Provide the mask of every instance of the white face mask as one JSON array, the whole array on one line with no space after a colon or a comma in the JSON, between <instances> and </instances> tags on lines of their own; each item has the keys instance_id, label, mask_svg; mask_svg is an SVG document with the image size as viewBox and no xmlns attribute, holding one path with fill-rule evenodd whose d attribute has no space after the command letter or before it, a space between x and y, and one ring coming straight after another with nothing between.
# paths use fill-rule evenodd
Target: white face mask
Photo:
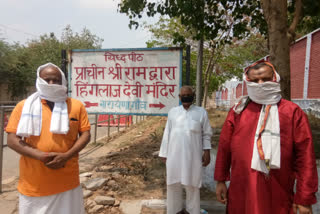
<instances>
[{"instance_id":1,"label":"white face mask","mask_svg":"<svg viewBox=\"0 0 320 214\"><path fill-rule=\"evenodd\" d=\"M66 79L64 74L59 67L51 63L47 63L47 64L40 66L37 70L37 74L36 87L39 94L42 99L48 100L52 102L62 102L66 101L67 97L67 92ZM40 72L43 68L48 66L52 66L56 68L60 71L62 80L62 85L54 84L48 84L45 80L40 77Z\"/></svg>"},{"instance_id":2,"label":"white face mask","mask_svg":"<svg viewBox=\"0 0 320 214\"><path fill-rule=\"evenodd\" d=\"M262 83L258 83L252 82L247 80L246 75L245 73L243 76L243 80L246 82L248 94L251 100L259 104L263 104L267 105L271 104L275 104L279 102L281 98L281 94L280 81L280 77L276 72L276 82L267 81L267 82Z\"/></svg>"},{"instance_id":3,"label":"white face mask","mask_svg":"<svg viewBox=\"0 0 320 214\"><path fill-rule=\"evenodd\" d=\"M67 87L63 85L53 84L49 84L44 80L40 77L38 77L36 83L36 87L39 94L42 99L48 100L52 102L64 102L67 98Z\"/></svg>"}]
</instances>

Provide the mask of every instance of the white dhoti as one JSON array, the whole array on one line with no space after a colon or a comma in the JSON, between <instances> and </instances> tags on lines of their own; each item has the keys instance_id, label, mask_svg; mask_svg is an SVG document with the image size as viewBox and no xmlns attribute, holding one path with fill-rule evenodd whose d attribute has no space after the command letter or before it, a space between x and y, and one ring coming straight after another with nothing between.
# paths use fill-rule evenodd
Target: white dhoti
<instances>
[{"instance_id":1,"label":"white dhoti","mask_svg":"<svg viewBox=\"0 0 320 214\"><path fill-rule=\"evenodd\" d=\"M186 192L186 209L189 214L199 214L200 212L200 193L199 188L191 186L186 186L179 183L174 183L176 184L168 185L167 188L167 214L175 214L179 212L183 209L183 198L182 188L185 188Z\"/></svg>"},{"instance_id":2,"label":"white dhoti","mask_svg":"<svg viewBox=\"0 0 320 214\"><path fill-rule=\"evenodd\" d=\"M26 196L19 193L19 214L83 214L85 213L84 209L83 196L81 185L71 190L57 194L48 196L34 197Z\"/></svg>"}]
</instances>

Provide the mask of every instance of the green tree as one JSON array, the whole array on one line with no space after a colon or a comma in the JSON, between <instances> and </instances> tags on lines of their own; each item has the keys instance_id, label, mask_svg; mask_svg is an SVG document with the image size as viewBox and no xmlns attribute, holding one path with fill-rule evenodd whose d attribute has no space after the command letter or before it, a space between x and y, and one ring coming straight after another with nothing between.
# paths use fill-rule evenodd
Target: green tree
<instances>
[{"instance_id":1,"label":"green tree","mask_svg":"<svg viewBox=\"0 0 320 214\"><path fill-rule=\"evenodd\" d=\"M25 45L16 44L12 45L8 44L4 40L0 40L0 83L3 82L8 83L9 92L13 98L19 96L26 94L26 87L34 84L36 76L36 70L39 65L51 62L59 66L61 62L61 50L66 49L96 49L100 48L103 40L90 32L88 29L84 28L81 33L73 32L70 26L67 26L63 31L60 41L53 33L41 35L38 39L32 40Z\"/></svg>"},{"instance_id":2,"label":"green tree","mask_svg":"<svg viewBox=\"0 0 320 214\"><path fill-rule=\"evenodd\" d=\"M169 47L175 44L179 46L185 47L187 45L191 45L191 47L194 47L198 44L194 39L195 32L189 31L185 31L185 27L181 23L181 21L177 18L173 18L169 19L169 18L160 17L158 21L152 25L148 25L144 23L143 27L149 30L152 34L152 39L147 42L147 47ZM196 87L196 77L197 57L197 53L195 49L191 48L190 77L190 85ZM204 52L204 61L202 70L206 70L207 72L206 66L207 67L211 57L209 43L206 42ZM186 78L185 61L183 61L183 68L182 77L184 81ZM183 37L184 41L176 40L175 41L177 33ZM185 51L183 55L186 55ZM202 87L203 90L206 87Z\"/></svg>"},{"instance_id":3,"label":"green tree","mask_svg":"<svg viewBox=\"0 0 320 214\"><path fill-rule=\"evenodd\" d=\"M63 30L61 38L62 48L67 50L76 49L101 49L102 45L103 39L91 33L87 28L83 28L81 32L80 33L74 32L72 30L70 25L67 25Z\"/></svg>"},{"instance_id":4,"label":"green tree","mask_svg":"<svg viewBox=\"0 0 320 214\"><path fill-rule=\"evenodd\" d=\"M270 60L276 67L281 77L281 84L282 96L287 99L291 100L290 73L290 46L295 39L298 28L302 24L308 24L305 19L314 18L318 21L320 13L312 11L320 11L320 5L319 1L303 0L260 0L262 12L267 23L268 33L267 35L268 39ZM312 26L308 25L299 29L311 30Z\"/></svg>"},{"instance_id":5,"label":"green tree","mask_svg":"<svg viewBox=\"0 0 320 214\"><path fill-rule=\"evenodd\" d=\"M180 19L176 18L164 18L162 15L157 22L153 24L147 24L145 21L142 26L143 28L148 30L152 35L152 39L146 42L148 48L149 47L166 47L175 45L177 46L184 47L187 45L195 46L196 44L195 40L193 38L195 34L195 32L191 31L186 31L185 27L182 25ZM179 35L184 39L177 39L179 38L178 34Z\"/></svg>"},{"instance_id":6,"label":"green tree","mask_svg":"<svg viewBox=\"0 0 320 214\"><path fill-rule=\"evenodd\" d=\"M225 81L234 77L235 76L241 78L243 68L249 65L253 61L255 61L263 57L268 54L267 41L264 36L258 34L254 34L242 40L238 40L234 39L231 44L221 45L218 47L212 48L209 42L206 42L204 52L204 63L203 70L205 71L203 74L204 84L202 84L204 93L203 100L203 105L205 105L207 95L218 89ZM192 32L184 31L184 28L181 24L178 19L172 18L172 19L160 17L159 21L151 25L144 24L143 27L147 29L152 33L152 37L150 41L147 41L148 47L163 47L172 46L174 42L174 33L178 31L185 39L185 43L194 46L196 45L196 41L192 39L193 37ZM191 85L195 86L196 80L195 71L197 58L197 54L194 49L191 53ZM185 71L183 68L183 80L185 77Z\"/></svg>"},{"instance_id":7,"label":"green tree","mask_svg":"<svg viewBox=\"0 0 320 214\"><path fill-rule=\"evenodd\" d=\"M121 13L126 13L130 19L130 26L139 26L138 19L142 17L143 11L149 16L153 16L158 13L162 15L167 15L170 17L179 17L186 30L194 30L196 33L195 38L199 40L202 38L209 40L216 38L219 32L227 32L230 27L232 28L232 37L239 39L249 34L249 30L259 30L261 34L267 34L270 59L277 68L282 77L281 82L282 93L284 98L290 99L290 64L289 47L292 41L294 41L296 31L301 19L307 23L307 20L312 20L311 22L315 27L318 23L320 7L319 2L315 3L311 0L262 0L258 1L250 0L226 0L222 1L212 0L194 0L190 1L178 0L151 1L143 0L122 0L119 6ZM230 42L230 38L226 38L222 41ZM311 13L309 9L316 12ZM309 18L304 20L304 16Z\"/></svg>"},{"instance_id":8,"label":"green tree","mask_svg":"<svg viewBox=\"0 0 320 214\"><path fill-rule=\"evenodd\" d=\"M13 45L8 44L4 40L0 40L0 84L8 84L8 88L10 93L11 93L12 97L15 97L26 93L26 88L30 82L30 77L28 74L30 70L29 61L28 55L25 54L25 48L17 43Z\"/></svg>"},{"instance_id":9,"label":"green tree","mask_svg":"<svg viewBox=\"0 0 320 214\"><path fill-rule=\"evenodd\" d=\"M245 40L235 41L234 43L226 45L221 52L220 56L217 60L217 64L219 65L220 70L225 71L229 72L223 72L231 76L236 77L240 80L242 79L243 69L251 64L251 63L260 59L268 54L267 41L265 37L260 34L252 34Z\"/></svg>"},{"instance_id":10,"label":"green tree","mask_svg":"<svg viewBox=\"0 0 320 214\"><path fill-rule=\"evenodd\" d=\"M291 32L292 34L293 39L297 39L304 35L309 33L320 27L320 1L308 0L304 0L302 1L301 10L301 16L300 20L297 25L295 33L294 31ZM288 11L289 23L293 23L293 19L295 18L295 6L294 1L290 3L288 7Z\"/></svg>"},{"instance_id":11,"label":"green tree","mask_svg":"<svg viewBox=\"0 0 320 214\"><path fill-rule=\"evenodd\" d=\"M248 31L246 27L253 19L243 18L243 16L233 16L232 14L235 9L241 10L240 14L244 13L241 6L238 5L238 0L234 3L227 1L201 0L186 1L180 0L169 0L154 2L155 1L139 0L122 0L119 6L121 13L126 13L130 19L130 27L134 26L137 27L139 26L137 19L142 17L145 8L147 16L153 16L158 13L162 15L170 16L168 18L177 18L180 20L186 31L193 32L193 39L198 41L197 78L197 88L196 92L197 96L197 105L200 105L202 79L203 55L203 47L204 41L216 41L212 43L214 48L221 43L230 42L231 34L227 33L232 29L232 36L241 38L241 37L246 35ZM174 41L184 42L185 38L181 33L175 31L174 36ZM257 20L253 20L257 23Z\"/></svg>"},{"instance_id":12,"label":"green tree","mask_svg":"<svg viewBox=\"0 0 320 214\"><path fill-rule=\"evenodd\" d=\"M7 78L6 72L7 74L10 69L10 65L15 64L15 58L12 53L12 51L10 45L5 42L4 40L0 40L0 81L2 82L6 82L6 76Z\"/></svg>"},{"instance_id":13,"label":"green tree","mask_svg":"<svg viewBox=\"0 0 320 214\"><path fill-rule=\"evenodd\" d=\"M59 66L61 63L62 58L61 57L61 50L66 49L64 50L79 49L100 49L102 45L103 39L102 39L91 33L88 29L84 28L81 33L73 32L69 24L63 31L60 40L53 33L41 35L39 38L31 41L27 44L27 50L31 58L31 63L33 66L32 70L35 72L38 66L47 62L51 62Z\"/></svg>"},{"instance_id":14,"label":"green tree","mask_svg":"<svg viewBox=\"0 0 320 214\"><path fill-rule=\"evenodd\" d=\"M49 62L53 63L59 66L61 62L61 51L63 48L62 44L59 40L54 34L55 33L51 33L49 34L45 34L40 36L39 39L34 39L27 43L26 50L27 53L30 57L30 62L32 66L32 72L29 74L35 77L35 73L38 66L46 63Z\"/></svg>"}]
</instances>

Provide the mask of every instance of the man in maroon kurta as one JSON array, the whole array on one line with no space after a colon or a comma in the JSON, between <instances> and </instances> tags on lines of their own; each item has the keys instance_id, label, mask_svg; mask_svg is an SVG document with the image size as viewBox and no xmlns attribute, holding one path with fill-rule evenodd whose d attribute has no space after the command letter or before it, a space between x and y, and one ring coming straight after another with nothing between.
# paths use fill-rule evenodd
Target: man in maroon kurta
<instances>
[{"instance_id":1,"label":"man in maroon kurta","mask_svg":"<svg viewBox=\"0 0 320 214\"><path fill-rule=\"evenodd\" d=\"M269 87L264 84L269 81L279 83L280 77L277 81L275 77L276 72L271 64L265 62L252 66L244 75L244 79L249 85L253 83L256 87L252 87L250 93L248 85L248 98L243 100L238 105L242 105L242 110L239 111L236 106L230 110L222 129L219 144L215 169L214 178L217 182L216 192L218 201L227 204L227 213L246 214L279 214L298 213L312 213L311 205L316 203L315 193L317 192L318 180L312 137L307 117L300 107L293 103L284 99L281 99L280 90L274 90L270 94ZM252 168L252 162L254 146L259 147L256 140L260 135L257 131L257 126L262 108L275 97L279 97L275 104L278 110L278 114L280 151L279 160L280 166L273 168L267 167L267 173L256 170ZM230 180L228 192L225 182ZM261 160L268 165L266 161L260 156ZM294 192L294 185L296 179L296 189Z\"/></svg>"}]
</instances>

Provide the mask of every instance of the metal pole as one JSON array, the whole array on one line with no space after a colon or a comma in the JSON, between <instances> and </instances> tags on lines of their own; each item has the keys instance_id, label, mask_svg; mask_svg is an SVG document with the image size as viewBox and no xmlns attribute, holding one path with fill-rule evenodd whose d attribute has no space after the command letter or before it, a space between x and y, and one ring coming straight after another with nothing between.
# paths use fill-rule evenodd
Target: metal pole
<instances>
[{"instance_id":1,"label":"metal pole","mask_svg":"<svg viewBox=\"0 0 320 214\"><path fill-rule=\"evenodd\" d=\"M0 193L2 193L2 176L3 160L3 147L4 143L3 145L4 133L4 108L2 107L0 107L1 110L0 115Z\"/></svg>"},{"instance_id":2,"label":"metal pole","mask_svg":"<svg viewBox=\"0 0 320 214\"><path fill-rule=\"evenodd\" d=\"M190 64L191 56L190 52L191 46L189 45L187 45L186 52L186 85L190 85Z\"/></svg>"},{"instance_id":3,"label":"metal pole","mask_svg":"<svg viewBox=\"0 0 320 214\"><path fill-rule=\"evenodd\" d=\"M68 62L67 57L66 50L61 50L61 59L62 57L61 64L61 69L64 73L67 80L68 79L67 72L67 60Z\"/></svg>"},{"instance_id":4,"label":"metal pole","mask_svg":"<svg viewBox=\"0 0 320 214\"><path fill-rule=\"evenodd\" d=\"M128 116L126 114L125 119L125 130L128 126L127 122L128 120Z\"/></svg>"},{"instance_id":5,"label":"metal pole","mask_svg":"<svg viewBox=\"0 0 320 214\"><path fill-rule=\"evenodd\" d=\"M108 117L108 141L109 143L110 131L110 114Z\"/></svg>"},{"instance_id":6,"label":"metal pole","mask_svg":"<svg viewBox=\"0 0 320 214\"><path fill-rule=\"evenodd\" d=\"M135 115L136 125L138 122L138 115Z\"/></svg>"},{"instance_id":7,"label":"metal pole","mask_svg":"<svg viewBox=\"0 0 320 214\"><path fill-rule=\"evenodd\" d=\"M119 131L120 119L120 115L118 115L118 122L117 120L118 126L118 133Z\"/></svg>"},{"instance_id":8,"label":"metal pole","mask_svg":"<svg viewBox=\"0 0 320 214\"><path fill-rule=\"evenodd\" d=\"M197 67L196 85L196 104L197 106L201 106L201 98L202 92L201 94L202 82L202 72L203 54L203 35L198 42L198 50Z\"/></svg>"},{"instance_id":9,"label":"metal pole","mask_svg":"<svg viewBox=\"0 0 320 214\"><path fill-rule=\"evenodd\" d=\"M96 143L97 135L98 120L98 116L99 115L95 114L95 124L94 137L94 143Z\"/></svg>"}]
</instances>

